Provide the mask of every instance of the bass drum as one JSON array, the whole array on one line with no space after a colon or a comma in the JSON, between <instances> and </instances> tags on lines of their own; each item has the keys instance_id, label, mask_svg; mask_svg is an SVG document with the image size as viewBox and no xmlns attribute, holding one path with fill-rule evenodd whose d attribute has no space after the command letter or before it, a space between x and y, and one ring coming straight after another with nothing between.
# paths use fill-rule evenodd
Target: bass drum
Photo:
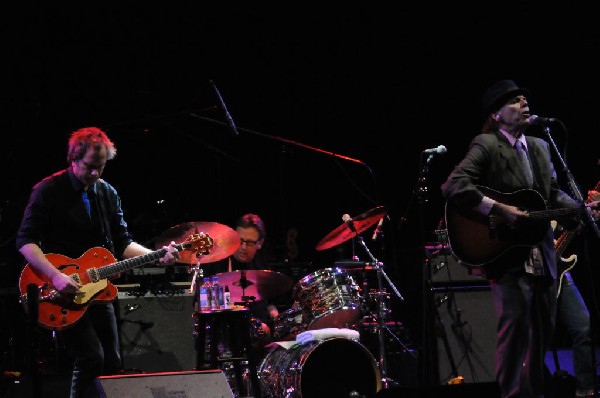
<instances>
[{"instance_id":1,"label":"bass drum","mask_svg":"<svg viewBox=\"0 0 600 398\"><path fill-rule=\"evenodd\" d=\"M259 367L258 374L263 397L274 398L290 398L335 397L346 398L350 396L374 396L381 388L382 380L376 361L370 351L360 343L346 338L332 338L324 340L315 340L299 345L292 346L289 350L277 345L266 355Z\"/></svg>"}]
</instances>

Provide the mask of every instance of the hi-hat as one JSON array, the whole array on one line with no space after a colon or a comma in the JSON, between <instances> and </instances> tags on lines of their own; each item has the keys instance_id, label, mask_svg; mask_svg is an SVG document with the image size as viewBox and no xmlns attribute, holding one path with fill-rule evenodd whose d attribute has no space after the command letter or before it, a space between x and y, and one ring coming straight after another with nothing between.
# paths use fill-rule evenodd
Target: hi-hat
<instances>
[{"instance_id":1,"label":"hi-hat","mask_svg":"<svg viewBox=\"0 0 600 398\"><path fill-rule=\"evenodd\" d=\"M236 270L238 271L226 272L216 274L219 278L221 285L229 287L230 294L232 303L244 301L243 296L254 298L256 300L278 297L291 290L294 282L289 276L275 271L267 270Z\"/></svg>"},{"instance_id":2,"label":"hi-hat","mask_svg":"<svg viewBox=\"0 0 600 398\"><path fill-rule=\"evenodd\" d=\"M344 223L324 237L316 246L316 250L324 250L338 245L360 234L372 226L379 222L380 219L385 216L386 210L384 206L379 206L369 210L353 218L349 221ZM351 221L356 231L352 230L349 225Z\"/></svg>"},{"instance_id":3,"label":"hi-hat","mask_svg":"<svg viewBox=\"0 0 600 398\"><path fill-rule=\"evenodd\" d=\"M194 252L184 251L180 252L178 262L193 265L198 263L205 264L221 260L230 256L238 249L241 243L239 233L228 226L215 222L186 222L170 228L159 236L156 240L155 247L157 250L165 246L169 245L172 240L178 243L182 242L189 236L195 234L204 233L211 237L213 241L213 246L210 253L198 256Z\"/></svg>"}]
</instances>

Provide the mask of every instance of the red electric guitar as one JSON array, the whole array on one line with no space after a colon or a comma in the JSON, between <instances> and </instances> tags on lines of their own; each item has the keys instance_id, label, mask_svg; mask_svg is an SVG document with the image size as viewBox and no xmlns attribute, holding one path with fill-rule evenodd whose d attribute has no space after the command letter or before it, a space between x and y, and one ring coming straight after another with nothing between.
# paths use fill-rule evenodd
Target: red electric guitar
<instances>
[{"instance_id":1,"label":"red electric guitar","mask_svg":"<svg viewBox=\"0 0 600 398\"><path fill-rule=\"evenodd\" d=\"M44 256L58 269L83 286L74 294L61 294L51 284L48 278L36 271L28 263L23 269L20 276L19 286L21 295L20 302L28 309L27 288L32 284L38 285L38 307L39 311L38 322L40 326L50 330L62 330L71 326L81 318L90 304L111 302L117 295L118 289L107 279L121 272L158 260L167 252L163 249L117 262L109 250L101 247L96 247L88 250L80 257L75 260L63 255L50 253ZM191 251L203 254L209 253L213 246L213 239L205 233L192 235L175 247L180 251Z\"/></svg>"}]
</instances>

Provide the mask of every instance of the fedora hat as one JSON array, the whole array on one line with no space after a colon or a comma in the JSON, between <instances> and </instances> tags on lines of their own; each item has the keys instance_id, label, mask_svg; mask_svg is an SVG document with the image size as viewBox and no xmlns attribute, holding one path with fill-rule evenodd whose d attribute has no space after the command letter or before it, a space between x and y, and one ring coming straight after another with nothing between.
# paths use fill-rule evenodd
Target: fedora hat
<instances>
[{"instance_id":1,"label":"fedora hat","mask_svg":"<svg viewBox=\"0 0 600 398\"><path fill-rule=\"evenodd\" d=\"M489 87L485 92L482 99L483 109L484 113L487 114L491 113L497 110L507 102L511 98L522 94L526 96L530 96L530 92L528 89L519 87L513 80L501 80Z\"/></svg>"}]
</instances>

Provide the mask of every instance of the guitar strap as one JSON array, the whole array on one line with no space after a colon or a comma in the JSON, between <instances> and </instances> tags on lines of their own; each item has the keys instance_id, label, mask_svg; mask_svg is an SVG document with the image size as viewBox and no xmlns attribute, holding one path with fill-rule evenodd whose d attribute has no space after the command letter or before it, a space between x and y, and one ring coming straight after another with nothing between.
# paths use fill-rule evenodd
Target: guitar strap
<instances>
[{"instance_id":1,"label":"guitar strap","mask_svg":"<svg viewBox=\"0 0 600 398\"><path fill-rule=\"evenodd\" d=\"M111 253L115 254L114 245L111 234L110 229L106 215L109 213L106 210L106 195L104 185L101 183L96 183L96 190L98 198L99 209L100 215L100 219L103 233L106 238L108 247L106 248L111 251Z\"/></svg>"}]
</instances>

